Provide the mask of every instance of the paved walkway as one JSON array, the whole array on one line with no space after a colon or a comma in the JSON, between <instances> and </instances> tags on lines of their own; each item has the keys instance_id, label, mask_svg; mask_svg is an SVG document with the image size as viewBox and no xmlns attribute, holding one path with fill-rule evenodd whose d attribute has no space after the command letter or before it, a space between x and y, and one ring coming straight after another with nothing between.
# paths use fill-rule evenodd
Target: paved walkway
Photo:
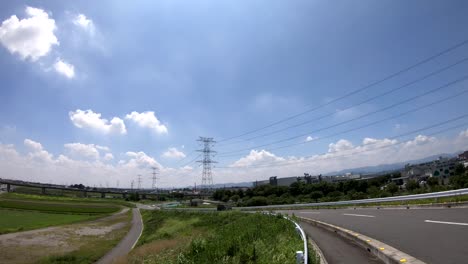
<instances>
[{"instance_id":1,"label":"paved walkway","mask_svg":"<svg viewBox=\"0 0 468 264\"><path fill-rule=\"evenodd\" d=\"M120 242L120 243L105 255L96 263L100 264L104 264L113 263L113 261L119 258L127 255L133 248L137 242L142 232L143 228L143 224L141 216L139 209L133 209L132 226L127 234Z\"/></svg>"}]
</instances>

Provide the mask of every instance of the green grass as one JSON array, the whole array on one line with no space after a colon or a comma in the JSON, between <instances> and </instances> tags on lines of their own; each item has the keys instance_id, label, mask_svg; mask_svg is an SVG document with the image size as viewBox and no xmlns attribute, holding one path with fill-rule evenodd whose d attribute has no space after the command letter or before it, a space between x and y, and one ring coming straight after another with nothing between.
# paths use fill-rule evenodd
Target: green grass
<instances>
[{"instance_id":1,"label":"green grass","mask_svg":"<svg viewBox=\"0 0 468 264\"><path fill-rule=\"evenodd\" d=\"M119 199L113 199L91 198L82 198L74 197L60 196L46 195L26 194L11 192L9 193L4 193L0 195L0 198L9 199L33 200L44 201L55 201L64 202L87 203L110 204L112 204L134 208L136 207L135 204Z\"/></svg>"},{"instance_id":2,"label":"green grass","mask_svg":"<svg viewBox=\"0 0 468 264\"><path fill-rule=\"evenodd\" d=\"M89 236L80 237L80 242L86 241L79 249L69 253L49 256L37 261L41 264L89 264L94 263L97 261L113 248L122 240L129 230L131 226L130 224L132 216L131 210L129 210L127 214L120 215L116 219L108 220L102 224L106 226L121 222L125 222L126 226L103 236L99 236L95 237Z\"/></svg>"},{"instance_id":3,"label":"green grass","mask_svg":"<svg viewBox=\"0 0 468 264\"><path fill-rule=\"evenodd\" d=\"M70 214L64 215L60 214L48 213L33 211L26 211L3 209L0 208L0 234L22 231L41 228L58 225L68 224L82 221L89 220L96 218L96 216L86 215L76 215Z\"/></svg>"},{"instance_id":4,"label":"green grass","mask_svg":"<svg viewBox=\"0 0 468 264\"><path fill-rule=\"evenodd\" d=\"M234 264L241 263L295 263L295 252L302 249L302 241L291 222L279 216L272 216L260 214L251 214L236 212L207 213L195 212L167 211L143 211L143 216L145 227L142 235L138 243L138 248L134 250L128 261L130 263L228 263Z\"/></svg>"},{"instance_id":5,"label":"green grass","mask_svg":"<svg viewBox=\"0 0 468 264\"><path fill-rule=\"evenodd\" d=\"M18 199L0 199L0 208L27 210L56 213L88 214L107 214L117 212L121 207L114 205L96 204L76 203L69 202L51 201L20 200Z\"/></svg>"}]
</instances>

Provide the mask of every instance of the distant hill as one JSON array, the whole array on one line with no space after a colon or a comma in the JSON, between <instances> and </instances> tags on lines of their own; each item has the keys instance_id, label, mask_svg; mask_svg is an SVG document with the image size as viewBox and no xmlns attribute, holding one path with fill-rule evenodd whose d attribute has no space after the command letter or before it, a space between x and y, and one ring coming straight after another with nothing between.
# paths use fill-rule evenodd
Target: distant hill
<instances>
[{"instance_id":1,"label":"distant hill","mask_svg":"<svg viewBox=\"0 0 468 264\"><path fill-rule=\"evenodd\" d=\"M402 169L407 164L417 164L432 161L438 159L439 157L450 158L455 157L459 154L452 153L452 154L443 153L443 154L434 155L420 159L397 163L389 164L384 164L380 165L363 167L348 169L337 171L331 172L322 175L328 176L335 175L341 175L346 173L363 174L367 174L383 172L388 172Z\"/></svg>"}]
</instances>

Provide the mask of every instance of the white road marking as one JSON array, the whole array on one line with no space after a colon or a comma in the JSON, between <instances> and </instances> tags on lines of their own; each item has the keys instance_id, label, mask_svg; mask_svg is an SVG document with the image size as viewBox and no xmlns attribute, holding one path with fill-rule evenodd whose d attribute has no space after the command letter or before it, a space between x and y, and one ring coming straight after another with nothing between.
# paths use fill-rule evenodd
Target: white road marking
<instances>
[{"instance_id":1,"label":"white road marking","mask_svg":"<svg viewBox=\"0 0 468 264\"><path fill-rule=\"evenodd\" d=\"M468 226L468 223L451 222L441 221L440 221L426 220L423 222L432 223L444 224L453 225L457 225Z\"/></svg>"},{"instance_id":2,"label":"white road marking","mask_svg":"<svg viewBox=\"0 0 468 264\"><path fill-rule=\"evenodd\" d=\"M372 215L367 215L355 214L344 214L342 215L351 216L366 217L376 217Z\"/></svg>"}]
</instances>

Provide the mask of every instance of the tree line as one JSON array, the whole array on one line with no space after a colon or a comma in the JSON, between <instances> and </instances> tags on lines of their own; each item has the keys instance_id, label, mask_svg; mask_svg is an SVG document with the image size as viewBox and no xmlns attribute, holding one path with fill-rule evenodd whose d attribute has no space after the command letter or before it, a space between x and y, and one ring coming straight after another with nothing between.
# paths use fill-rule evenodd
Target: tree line
<instances>
[{"instance_id":1,"label":"tree line","mask_svg":"<svg viewBox=\"0 0 468 264\"><path fill-rule=\"evenodd\" d=\"M365 180L352 180L341 182L333 183L322 181L323 182L308 184L300 181L292 183L290 186L280 186L264 185L258 186L244 190L240 189L239 190L219 189L214 192L212 196L214 200L233 203L237 206L251 206L274 205L301 203L324 202L346 200L354 200L372 198L387 197L397 195L413 194L448 190L462 188L468 188L468 176L467 171L462 164L458 164L455 169L455 175L449 178L449 184L445 184L437 177L431 177L424 181L409 180L406 184L399 185L390 179L397 178L401 176L400 172L392 173Z\"/></svg>"}]
</instances>

